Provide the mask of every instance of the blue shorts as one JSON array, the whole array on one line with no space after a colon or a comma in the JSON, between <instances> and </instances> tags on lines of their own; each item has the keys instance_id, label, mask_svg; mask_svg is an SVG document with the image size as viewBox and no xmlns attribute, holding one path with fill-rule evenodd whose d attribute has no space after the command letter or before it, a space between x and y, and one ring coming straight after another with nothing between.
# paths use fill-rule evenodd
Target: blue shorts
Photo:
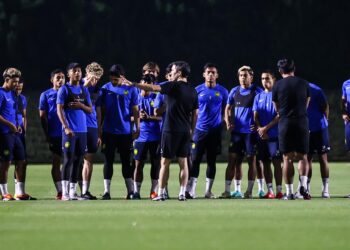
<instances>
[{"instance_id":1,"label":"blue shorts","mask_svg":"<svg viewBox=\"0 0 350 250\"><path fill-rule=\"evenodd\" d=\"M25 149L20 136L19 134L9 133L4 134L0 133L0 157L2 162L8 162L13 160L17 161L21 161L26 159L25 153Z\"/></svg>"},{"instance_id":2,"label":"blue shorts","mask_svg":"<svg viewBox=\"0 0 350 250\"><path fill-rule=\"evenodd\" d=\"M279 149L278 138L270 138L267 140L263 140L259 139L257 145L257 159L262 161L276 159L280 159L281 157L281 155Z\"/></svg>"},{"instance_id":3,"label":"blue shorts","mask_svg":"<svg viewBox=\"0 0 350 250\"><path fill-rule=\"evenodd\" d=\"M62 154L62 137L60 136L58 137L49 137L49 150L54 154L61 156Z\"/></svg>"},{"instance_id":4,"label":"blue shorts","mask_svg":"<svg viewBox=\"0 0 350 250\"><path fill-rule=\"evenodd\" d=\"M138 142L135 141L134 144L134 159L139 161L143 161L147 159L147 158L148 151L151 159L160 158L159 150L158 150L160 142L158 141Z\"/></svg>"},{"instance_id":5,"label":"blue shorts","mask_svg":"<svg viewBox=\"0 0 350 250\"><path fill-rule=\"evenodd\" d=\"M329 138L328 132L328 128L325 128L325 129L318 131L314 132L310 132L309 153L309 155L318 154L320 155L326 153L330 151Z\"/></svg>"},{"instance_id":6,"label":"blue shorts","mask_svg":"<svg viewBox=\"0 0 350 250\"><path fill-rule=\"evenodd\" d=\"M346 150L350 152L350 122L347 122L345 125L345 138Z\"/></svg>"},{"instance_id":7,"label":"blue shorts","mask_svg":"<svg viewBox=\"0 0 350 250\"><path fill-rule=\"evenodd\" d=\"M87 153L96 153L98 149L98 144L97 146L98 138L98 128L87 127Z\"/></svg>"},{"instance_id":8,"label":"blue shorts","mask_svg":"<svg viewBox=\"0 0 350 250\"><path fill-rule=\"evenodd\" d=\"M74 132L75 135L71 137L68 137L63 131L62 136L62 149L63 153L68 153L68 152L76 155L77 156L85 155L85 154L87 151L87 133L82 133Z\"/></svg>"},{"instance_id":9,"label":"blue shorts","mask_svg":"<svg viewBox=\"0 0 350 250\"><path fill-rule=\"evenodd\" d=\"M242 133L232 132L231 135L231 139L229 147L229 153L235 153L241 155L245 155L249 156L251 155L255 155L256 151L257 136L256 133Z\"/></svg>"},{"instance_id":10,"label":"blue shorts","mask_svg":"<svg viewBox=\"0 0 350 250\"><path fill-rule=\"evenodd\" d=\"M222 127L218 127L210 131L202 131L195 129L193 137L193 140L191 152L192 160L196 158L197 156L201 158L204 153L215 156L221 154L221 147L222 147L221 143L222 139L221 137Z\"/></svg>"}]
</instances>

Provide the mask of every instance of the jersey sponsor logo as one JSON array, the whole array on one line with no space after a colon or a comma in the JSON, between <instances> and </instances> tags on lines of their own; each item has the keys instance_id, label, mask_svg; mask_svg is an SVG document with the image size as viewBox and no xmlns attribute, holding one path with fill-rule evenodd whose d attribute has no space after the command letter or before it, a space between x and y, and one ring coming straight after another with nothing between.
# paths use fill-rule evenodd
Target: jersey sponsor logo
<instances>
[{"instance_id":1,"label":"jersey sponsor logo","mask_svg":"<svg viewBox=\"0 0 350 250\"><path fill-rule=\"evenodd\" d=\"M196 144L194 143L192 143L192 149L195 149L196 148Z\"/></svg>"},{"instance_id":2,"label":"jersey sponsor logo","mask_svg":"<svg viewBox=\"0 0 350 250\"><path fill-rule=\"evenodd\" d=\"M125 90L124 93L124 95L128 95L129 91L127 90Z\"/></svg>"},{"instance_id":3,"label":"jersey sponsor logo","mask_svg":"<svg viewBox=\"0 0 350 250\"><path fill-rule=\"evenodd\" d=\"M206 95L205 94L201 94L198 96L202 97Z\"/></svg>"},{"instance_id":4,"label":"jersey sponsor logo","mask_svg":"<svg viewBox=\"0 0 350 250\"><path fill-rule=\"evenodd\" d=\"M216 96L220 96L220 92L216 92L215 95Z\"/></svg>"},{"instance_id":5,"label":"jersey sponsor logo","mask_svg":"<svg viewBox=\"0 0 350 250\"><path fill-rule=\"evenodd\" d=\"M70 146L70 142L66 141L68 142L65 142L64 146L66 147L64 148L69 148Z\"/></svg>"}]
</instances>

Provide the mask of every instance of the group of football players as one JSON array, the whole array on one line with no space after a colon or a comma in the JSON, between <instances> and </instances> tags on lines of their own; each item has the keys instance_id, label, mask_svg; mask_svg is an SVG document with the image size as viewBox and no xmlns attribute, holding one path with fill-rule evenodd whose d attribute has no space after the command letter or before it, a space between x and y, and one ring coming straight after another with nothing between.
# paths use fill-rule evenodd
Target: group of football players
<instances>
[{"instance_id":1,"label":"group of football players","mask_svg":"<svg viewBox=\"0 0 350 250\"><path fill-rule=\"evenodd\" d=\"M119 153L126 190L126 199L140 199L144 165L149 154L151 185L148 197L155 201L163 201L169 198L168 190L169 168L172 159L177 158L180 166L179 180L180 184L179 201L197 198L196 187L202 159L205 153L207 165L204 198L217 198L212 192L216 171L216 157L221 153L223 129L230 131L229 157L225 175L225 190L218 198L252 198L255 181L259 184L257 197L268 199L311 199L310 188L313 155L318 154L322 180L321 197L330 199L329 186L329 170L327 156L329 150L328 125L329 105L321 88L294 75L295 69L293 60L283 59L278 62L278 70L283 78L277 82L275 72L263 69L260 76L262 89L254 78L252 67L242 66L237 71L238 84L230 92L218 82L219 72L216 64L206 63L203 68L203 83L194 88L188 81L190 67L185 61L177 61L169 64L165 72L166 82L158 82L160 70L156 63L150 62L143 65L140 83L128 81L123 66L118 64L112 65L109 70L109 82L100 87L98 85L104 72L102 66L95 62L87 65L83 75L83 67L77 63L70 63L65 70L57 69L51 72L51 88L40 94L39 113L42 127L52 155L52 178L57 192L56 200L97 200L90 192L90 184L93 171L94 156L100 147L105 157L103 169L104 185L103 200L111 200L111 183L116 150ZM26 168L27 164L25 142L27 124L26 109L27 105L26 98L22 95L23 83L21 72L15 68L7 68L3 74L4 83L0 90L0 192L3 200L31 200L36 199L25 192ZM350 80L343 84L343 114L348 148L350 151ZM15 166L15 196L10 195L7 187L9 166L12 162ZM242 163L245 157L248 163L247 190L242 193ZM294 163L298 160L299 185L295 194L293 189ZM282 178L285 182L286 192L282 193ZM274 176L276 188L272 187ZM233 179L234 190L230 191Z\"/></svg>"}]
</instances>

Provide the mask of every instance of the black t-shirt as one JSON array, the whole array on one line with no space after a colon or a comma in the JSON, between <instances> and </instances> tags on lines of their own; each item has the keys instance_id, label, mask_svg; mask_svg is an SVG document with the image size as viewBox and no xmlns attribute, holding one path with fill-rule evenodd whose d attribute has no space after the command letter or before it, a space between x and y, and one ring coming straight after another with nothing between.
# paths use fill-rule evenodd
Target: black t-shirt
<instances>
[{"instance_id":1,"label":"black t-shirt","mask_svg":"<svg viewBox=\"0 0 350 250\"><path fill-rule=\"evenodd\" d=\"M194 110L198 108L198 99L196 90L188 83L180 81L176 82L168 82L161 85L161 93L167 95L166 102L166 110L165 119L163 127L163 131L170 132L189 132L191 127L191 115Z\"/></svg>"},{"instance_id":2,"label":"black t-shirt","mask_svg":"<svg viewBox=\"0 0 350 250\"><path fill-rule=\"evenodd\" d=\"M279 114L281 118L302 118L307 116L307 110L306 106L307 98L310 97L309 83L305 80L295 76L290 76L277 81L274 85L272 92L272 100L278 104L279 108Z\"/></svg>"}]
</instances>

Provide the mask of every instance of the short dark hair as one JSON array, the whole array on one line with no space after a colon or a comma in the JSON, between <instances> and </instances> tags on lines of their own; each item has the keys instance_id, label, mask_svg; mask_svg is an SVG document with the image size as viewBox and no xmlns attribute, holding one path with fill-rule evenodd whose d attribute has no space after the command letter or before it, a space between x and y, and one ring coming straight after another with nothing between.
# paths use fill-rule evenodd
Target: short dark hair
<instances>
[{"instance_id":1,"label":"short dark hair","mask_svg":"<svg viewBox=\"0 0 350 250\"><path fill-rule=\"evenodd\" d=\"M267 74L271 74L269 75L273 76L273 78L276 78L276 76L274 72L272 70L268 69L265 69L261 71L261 74L266 73Z\"/></svg>"},{"instance_id":2,"label":"short dark hair","mask_svg":"<svg viewBox=\"0 0 350 250\"><path fill-rule=\"evenodd\" d=\"M52 79L54 76L55 75L59 73L63 73L64 75L64 71L61 69L56 69L52 71L50 75Z\"/></svg>"},{"instance_id":3,"label":"short dark hair","mask_svg":"<svg viewBox=\"0 0 350 250\"><path fill-rule=\"evenodd\" d=\"M203 71L204 71L208 68L216 68L217 70L217 66L214 64L210 62L207 62L203 67Z\"/></svg>"},{"instance_id":4,"label":"short dark hair","mask_svg":"<svg viewBox=\"0 0 350 250\"><path fill-rule=\"evenodd\" d=\"M154 83L156 81L156 77L152 74L146 74L142 76L141 80L142 80L147 83Z\"/></svg>"},{"instance_id":5,"label":"short dark hair","mask_svg":"<svg viewBox=\"0 0 350 250\"><path fill-rule=\"evenodd\" d=\"M125 71L122 65L118 64L113 64L115 65L112 65L109 71L109 75L112 76L114 76L119 77L123 75L123 76L125 75Z\"/></svg>"},{"instance_id":6,"label":"short dark hair","mask_svg":"<svg viewBox=\"0 0 350 250\"><path fill-rule=\"evenodd\" d=\"M284 58L286 59L281 59L277 62L277 66L279 70L282 74L285 74L290 73L295 71L295 64L293 60L292 59L288 59Z\"/></svg>"},{"instance_id":7,"label":"short dark hair","mask_svg":"<svg viewBox=\"0 0 350 250\"><path fill-rule=\"evenodd\" d=\"M168 74L172 71L171 70L173 63L172 63L168 64L168 66L166 68L166 74Z\"/></svg>"},{"instance_id":8,"label":"short dark hair","mask_svg":"<svg viewBox=\"0 0 350 250\"><path fill-rule=\"evenodd\" d=\"M68 64L66 69L67 71L67 72L72 69L76 68L80 68L81 70L81 67L79 63L75 62L72 62Z\"/></svg>"},{"instance_id":9,"label":"short dark hair","mask_svg":"<svg viewBox=\"0 0 350 250\"><path fill-rule=\"evenodd\" d=\"M180 71L182 77L186 77L186 79L189 75L191 71L190 66L187 62L183 61L176 61L172 63L172 64L176 66L177 71Z\"/></svg>"}]
</instances>

